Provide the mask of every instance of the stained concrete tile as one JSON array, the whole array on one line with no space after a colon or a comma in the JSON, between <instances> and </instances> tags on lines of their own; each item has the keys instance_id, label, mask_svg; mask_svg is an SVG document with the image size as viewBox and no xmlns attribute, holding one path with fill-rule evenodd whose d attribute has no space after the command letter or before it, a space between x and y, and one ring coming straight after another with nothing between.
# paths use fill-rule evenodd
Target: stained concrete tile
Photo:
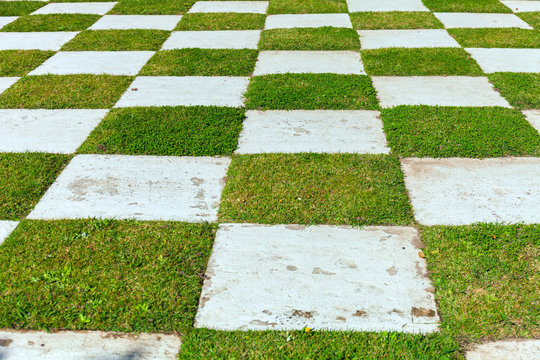
<instances>
[{"instance_id":1,"label":"stained concrete tile","mask_svg":"<svg viewBox=\"0 0 540 360\"><path fill-rule=\"evenodd\" d=\"M313 328L317 329L373 331L392 330L406 332L428 332L436 330L438 318L430 282L427 276L425 261L419 257L416 245L419 241L416 230L408 227L366 227L362 229L346 227L283 225L221 224L217 233L203 288L195 326L226 330L268 330Z\"/></svg>"},{"instance_id":2,"label":"stained concrete tile","mask_svg":"<svg viewBox=\"0 0 540 360\"><path fill-rule=\"evenodd\" d=\"M158 76L154 77L137 77L128 89L114 107L155 106L223 106L236 107L243 106L244 100L243 95L247 89L249 81L249 77L200 77L196 76L188 77Z\"/></svg>"},{"instance_id":3,"label":"stained concrete tile","mask_svg":"<svg viewBox=\"0 0 540 360\"><path fill-rule=\"evenodd\" d=\"M21 78L17 77L0 77L0 94L6 90L10 87Z\"/></svg>"},{"instance_id":4,"label":"stained concrete tile","mask_svg":"<svg viewBox=\"0 0 540 360\"><path fill-rule=\"evenodd\" d=\"M261 30L218 30L214 31L183 31L173 32L169 38L165 42L162 47L163 50L191 48L220 49L256 49L259 41Z\"/></svg>"},{"instance_id":5,"label":"stained concrete tile","mask_svg":"<svg viewBox=\"0 0 540 360\"><path fill-rule=\"evenodd\" d=\"M517 28L532 29L532 27L514 14L470 13L434 13L435 16L443 23L446 28Z\"/></svg>"},{"instance_id":6,"label":"stained concrete tile","mask_svg":"<svg viewBox=\"0 0 540 360\"><path fill-rule=\"evenodd\" d=\"M0 110L0 152L23 152L27 151L57 153L74 153L91 132L107 114L108 110L98 110L90 109L80 110L76 109L54 110L41 109L37 110L10 109L8 110Z\"/></svg>"},{"instance_id":7,"label":"stained concrete tile","mask_svg":"<svg viewBox=\"0 0 540 360\"><path fill-rule=\"evenodd\" d=\"M518 13L521 12L540 12L540 1L536 0L535 1L531 0L526 0L528 1L501 1L502 3L508 7L514 12Z\"/></svg>"},{"instance_id":8,"label":"stained concrete tile","mask_svg":"<svg viewBox=\"0 0 540 360\"><path fill-rule=\"evenodd\" d=\"M267 16L265 24L265 29L294 28L314 28L330 26L332 27L349 28L353 28L348 14L280 14L278 15L271 15Z\"/></svg>"},{"instance_id":9,"label":"stained concrete tile","mask_svg":"<svg viewBox=\"0 0 540 360\"><path fill-rule=\"evenodd\" d=\"M389 153L383 129L383 125L379 117L379 112L362 110L356 111L333 111L321 110L309 111L300 110L296 111L247 111L242 131L240 135L237 153L298 153L305 152L328 153L369 153L374 154Z\"/></svg>"},{"instance_id":10,"label":"stained concrete tile","mask_svg":"<svg viewBox=\"0 0 540 360\"><path fill-rule=\"evenodd\" d=\"M423 5L422 0L379 0L375 1L371 0L347 0L348 9L350 13L357 12L365 12L380 11L384 12L391 11L429 11L429 9Z\"/></svg>"},{"instance_id":11,"label":"stained concrete tile","mask_svg":"<svg viewBox=\"0 0 540 360\"><path fill-rule=\"evenodd\" d=\"M486 343L479 345L474 349L467 352L466 357L467 360L533 360L538 359L540 352L540 340L534 339L519 339L513 340L501 340L499 341Z\"/></svg>"},{"instance_id":12,"label":"stained concrete tile","mask_svg":"<svg viewBox=\"0 0 540 360\"><path fill-rule=\"evenodd\" d=\"M57 51L66 43L75 37L80 32L4 32L0 32L0 50L48 50Z\"/></svg>"},{"instance_id":13,"label":"stained concrete tile","mask_svg":"<svg viewBox=\"0 0 540 360\"><path fill-rule=\"evenodd\" d=\"M0 19L0 28L1 28L14 21L19 17L17 16L1 16Z\"/></svg>"},{"instance_id":14,"label":"stained concrete tile","mask_svg":"<svg viewBox=\"0 0 540 360\"><path fill-rule=\"evenodd\" d=\"M197 1L187 13L249 13L266 14L268 6L268 1Z\"/></svg>"},{"instance_id":15,"label":"stained concrete tile","mask_svg":"<svg viewBox=\"0 0 540 360\"><path fill-rule=\"evenodd\" d=\"M0 246L11 233L17 226L19 222L15 221L8 221L0 220ZM0 355L2 354L1 351L1 347L0 350ZM0 335L0 339L2 338Z\"/></svg>"},{"instance_id":16,"label":"stained concrete tile","mask_svg":"<svg viewBox=\"0 0 540 360\"><path fill-rule=\"evenodd\" d=\"M404 48L420 48L443 47L460 47L456 40L450 36L446 30L442 29L428 29L426 30L362 30L358 31L362 49L368 49L391 48L395 47Z\"/></svg>"},{"instance_id":17,"label":"stained concrete tile","mask_svg":"<svg viewBox=\"0 0 540 360\"><path fill-rule=\"evenodd\" d=\"M540 110L524 110L522 112L531 125L540 133Z\"/></svg>"},{"instance_id":18,"label":"stained concrete tile","mask_svg":"<svg viewBox=\"0 0 540 360\"><path fill-rule=\"evenodd\" d=\"M4 360L32 359L37 360L87 360L91 359L122 360L130 359L145 360L175 360L180 349L181 342L177 335L144 333L138 334L127 334L97 331L93 332L86 331L80 332L60 332L50 333L42 331L20 331L2 330L0 334L0 339L9 345L0 347L0 357Z\"/></svg>"},{"instance_id":19,"label":"stained concrete tile","mask_svg":"<svg viewBox=\"0 0 540 360\"><path fill-rule=\"evenodd\" d=\"M352 51L260 51L254 71L255 76L259 75L291 73L324 73L347 74L365 74L359 53Z\"/></svg>"},{"instance_id":20,"label":"stained concrete tile","mask_svg":"<svg viewBox=\"0 0 540 360\"><path fill-rule=\"evenodd\" d=\"M485 73L504 72L525 72L536 73L540 72L540 49L525 49L503 48L466 48L465 50L470 53Z\"/></svg>"},{"instance_id":21,"label":"stained concrete tile","mask_svg":"<svg viewBox=\"0 0 540 360\"><path fill-rule=\"evenodd\" d=\"M92 14L103 15L110 11L118 2L78 2L72 3L66 2L64 3L51 3L40 8L33 12L32 15L43 14Z\"/></svg>"},{"instance_id":22,"label":"stained concrete tile","mask_svg":"<svg viewBox=\"0 0 540 360\"><path fill-rule=\"evenodd\" d=\"M440 159L422 159L408 158L402 160L402 167L405 174L405 181L417 220L423 225L464 225L480 222L519 223L540 223L540 158L497 158L480 160L456 158Z\"/></svg>"},{"instance_id":23,"label":"stained concrete tile","mask_svg":"<svg viewBox=\"0 0 540 360\"><path fill-rule=\"evenodd\" d=\"M217 211L227 169L230 162L230 158L149 156L97 155L76 155L45 194L28 217L32 219L49 219L102 218L187 221L187 222L216 221Z\"/></svg>"},{"instance_id":24,"label":"stained concrete tile","mask_svg":"<svg viewBox=\"0 0 540 360\"><path fill-rule=\"evenodd\" d=\"M416 76L404 77L390 77L382 76L380 77L372 77L373 83L378 95L379 100L382 107L391 107L401 105L420 105L443 106L497 106L510 107L507 101L497 92L493 88L487 78L481 77L451 76L432 76L420 77Z\"/></svg>"},{"instance_id":25,"label":"stained concrete tile","mask_svg":"<svg viewBox=\"0 0 540 360\"><path fill-rule=\"evenodd\" d=\"M94 30L106 30L143 29L173 30L181 19L182 15L109 15L105 15L92 25L89 29Z\"/></svg>"}]
</instances>

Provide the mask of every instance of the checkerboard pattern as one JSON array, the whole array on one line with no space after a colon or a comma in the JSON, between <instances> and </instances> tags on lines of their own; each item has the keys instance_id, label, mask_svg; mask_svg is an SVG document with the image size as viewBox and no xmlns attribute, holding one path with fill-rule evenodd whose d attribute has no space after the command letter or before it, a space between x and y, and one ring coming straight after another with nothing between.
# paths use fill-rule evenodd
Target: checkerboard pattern
<instances>
[{"instance_id":1,"label":"checkerboard pattern","mask_svg":"<svg viewBox=\"0 0 540 360\"><path fill-rule=\"evenodd\" d=\"M28 7L0 4L0 168L0 184L0 243L26 221L89 218L219 224L201 292L194 326L223 330L264 330L316 328L329 330L437 332L439 317L417 226L487 223L540 223L540 101L540 34L531 14L540 11L540 1L504 1L502 13L467 13L434 11L422 0L352 0L332 2L323 12L301 7L288 13L283 1L198 1L164 14L129 11L130 0L115 2L34 2ZM33 187L33 195L26 197L26 186ZM324 171L311 171L324 161Z\"/></svg>"}]
</instances>

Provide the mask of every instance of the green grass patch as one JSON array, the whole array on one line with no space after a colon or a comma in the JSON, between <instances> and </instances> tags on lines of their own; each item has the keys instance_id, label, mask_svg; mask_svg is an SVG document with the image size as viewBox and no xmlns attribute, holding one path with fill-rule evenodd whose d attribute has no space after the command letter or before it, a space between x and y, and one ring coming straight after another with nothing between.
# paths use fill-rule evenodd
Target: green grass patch
<instances>
[{"instance_id":1,"label":"green grass patch","mask_svg":"<svg viewBox=\"0 0 540 360\"><path fill-rule=\"evenodd\" d=\"M47 108L52 109L75 108L83 109L88 108L106 109L112 107L131 83L135 77L123 76L93 75L45 75L41 76L28 76L21 79L0 95L0 108Z\"/></svg>"},{"instance_id":2,"label":"green grass patch","mask_svg":"<svg viewBox=\"0 0 540 360\"><path fill-rule=\"evenodd\" d=\"M21 50L5 50L0 52L0 76L8 77L11 76L24 76L41 64L55 53L54 51L49 51L29 50L25 51Z\"/></svg>"},{"instance_id":3,"label":"green grass patch","mask_svg":"<svg viewBox=\"0 0 540 360\"><path fill-rule=\"evenodd\" d=\"M144 76L189 76L193 75L202 76L248 76L252 74L258 54L257 50L241 49L195 49L182 49L158 51L141 70L140 74Z\"/></svg>"},{"instance_id":4,"label":"green grass patch","mask_svg":"<svg viewBox=\"0 0 540 360\"><path fill-rule=\"evenodd\" d=\"M175 222L145 222L102 220L74 220L68 221L23 221L0 248L0 327L23 329L77 329L147 332L185 332L191 327L196 310L208 257L210 253L216 226L211 224L187 224Z\"/></svg>"},{"instance_id":5,"label":"green grass patch","mask_svg":"<svg viewBox=\"0 0 540 360\"><path fill-rule=\"evenodd\" d=\"M98 15L78 14L46 14L42 15L33 15L23 16L2 28L2 31L21 32L44 32L67 31L74 31L85 30L98 20L102 16Z\"/></svg>"},{"instance_id":6,"label":"green grass patch","mask_svg":"<svg viewBox=\"0 0 540 360\"><path fill-rule=\"evenodd\" d=\"M430 12L412 12L395 11L391 12L358 12L350 14L351 21L354 29L363 30L390 29L420 29L443 28L443 24Z\"/></svg>"},{"instance_id":7,"label":"green grass patch","mask_svg":"<svg viewBox=\"0 0 540 360\"><path fill-rule=\"evenodd\" d=\"M449 29L448 31L456 40L462 46L468 48L538 48L540 44L540 32L535 30L507 28L497 28L463 29Z\"/></svg>"},{"instance_id":8,"label":"green grass patch","mask_svg":"<svg viewBox=\"0 0 540 360\"><path fill-rule=\"evenodd\" d=\"M142 107L137 108L114 109L108 115L92 133L77 152L81 153L146 155L183 156L205 156L230 155L236 149L238 136L241 130L244 117L244 111L240 109L219 107Z\"/></svg>"},{"instance_id":9,"label":"green grass patch","mask_svg":"<svg viewBox=\"0 0 540 360\"><path fill-rule=\"evenodd\" d=\"M197 0L169 0L165 1L161 0L122 0L107 14L130 14L153 15L176 15L186 13Z\"/></svg>"},{"instance_id":10,"label":"green grass patch","mask_svg":"<svg viewBox=\"0 0 540 360\"><path fill-rule=\"evenodd\" d=\"M461 48L389 48L383 49L362 50L361 53L365 71L370 75L401 76L419 76L442 75L465 75L474 76L483 75L483 72L476 62L466 51Z\"/></svg>"},{"instance_id":11,"label":"green grass patch","mask_svg":"<svg viewBox=\"0 0 540 360\"><path fill-rule=\"evenodd\" d=\"M183 16L175 30L186 31L220 30L250 30L263 29L265 24L266 15L260 14L230 13L191 13Z\"/></svg>"},{"instance_id":12,"label":"green grass patch","mask_svg":"<svg viewBox=\"0 0 540 360\"><path fill-rule=\"evenodd\" d=\"M65 155L48 154L40 153L0 153L0 194L0 219L5 220L17 220L26 216L32 209L70 159L70 157Z\"/></svg>"},{"instance_id":13,"label":"green grass patch","mask_svg":"<svg viewBox=\"0 0 540 360\"><path fill-rule=\"evenodd\" d=\"M347 13L347 7L346 0L304 0L300 1L294 0L273 0L269 2L268 14L285 14L308 13Z\"/></svg>"},{"instance_id":14,"label":"green grass patch","mask_svg":"<svg viewBox=\"0 0 540 360\"><path fill-rule=\"evenodd\" d=\"M259 76L252 78L246 93L246 108L251 109L258 109L262 110L279 109L285 110L300 109L308 110L321 109L378 109L378 103L371 79L367 76L357 75L317 74L278 74L272 75Z\"/></svg>"},{"instance_id":15,"label":"green grass patch","mask_svg":"<svg viewBox=\"0 0 540 360\"><path fill-rule=\"evenodd\" d=\"M165 41L170 35L170 31L156 30L88 30L82 32L62 47L61 51L154 51L158 50Z\"/></svg>"},{"instance_id":16,"label":"green grass patch","mask_svg":"<svg viewBox=\"0 0 540 360\"><path fill-rule=\"evenodd\" d=\"M512 12L510 9L497 0L423 0L423 2L431 11L438 12L464 12L487 13L508 13Z\"/></svg>"},{"instance_id":17,"label":"green grass patch","mask_svg":"<svg viewBox=\"0 0 540 360\"><path fill-rule=\"evenodd\" d=\"M494 73L488 75L489 80L493 83L495 87L508 101L512 106L523 109L535 109L540 108L540 74L536 73Z\"/></svg>"},{"instance_id":18,"label":"green grass patch","mask_svg":"<svg viewBox=\"0 0 540 360\"><path fill-rule=\"evenodd\" d=\"M515 14L534 28L538 30L539 28L540 30L540 12L524 12L520 13Z\"/></svg>"},{"instance_id":19,"label":"green grass patch","mask_svg":"<svg viewBox=\"0 0 540 360\"><path fill-rule=\"evenodd\" d=\"M326 27L320 28L305 28L283 29L276 29L266 30L261 33L261 38L259 44L259 50L354 50L358 51L360 48L360 43L358 35L353 29Z\"/></svg>"},{"instance_id":20,"label":"green grass patch","mask_svg":"<svg viewBox=\"0 0 540 360\"><path fill-rule=\"evenodd\" d=\"M227 174L228 180L222 196L219 212L220 222L230 222L272 224L298 224L407 225L413 221L411 209L406 192L398 158L386 155L326 154L259 154L235 156Z\"/></svg>"},{"instance_id":21,"label":"green grass patch","mask_svg":"<svg viewBox=\"0 0 540 360\"><path fill-rule=\"evenodd\" d=\"M540 156L540 135L525 119L519 110L503 108L453 107L401 106L390 109L384 109L381 114L387 139L394 154L404 157L470 157L475 158L517 156Z\"/></svg>"},{"instance_id":22,"label":"green grass patch","mask_svg":"<svg viewBox=\"0 0 540 360\"><path fill-rule=\"evenodd\" d=\"M422 232L422 240L426 247L423 251L427 258L431 278L434 284L444 330L452 334L460 341L474 341L480 339L538 337L540 333L538 322L540 311L538 304L538 295L540 291L540 225L517 225L505 226L493 224L480 224L471 226L451 227L440 226L424 228Z\"/></svg>"},{"instance_id":23,"label":"green grass patch","mask_svg":"<svg viewBox=\"0 0 540 360\"><path fill-rule=\"evenodd\" d=\"M29 14L42 7L46 5L46 2L34 1L0 1L0 16L20 16L24 15Z\"/></svg>"}]
</instances>

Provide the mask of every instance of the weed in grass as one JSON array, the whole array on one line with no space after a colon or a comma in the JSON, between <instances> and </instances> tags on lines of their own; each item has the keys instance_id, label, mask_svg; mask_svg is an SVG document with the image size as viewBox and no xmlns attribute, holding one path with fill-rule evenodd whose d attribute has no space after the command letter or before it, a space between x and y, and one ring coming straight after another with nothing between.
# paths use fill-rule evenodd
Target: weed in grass
<instances>
[{"instance_id":1,"label":"weed in grass","mask_svg":"<svg viewBox=\"0 0 540 360\"><path fill-rule=\"evenodd\" d=\"M40 65L56 52L50 51L28 50L27 51L19 50L6 50L4 51L0 51L0 76L6 77L15 76L23 76L25 75Z\"/></svg>"},{"instance_id":2,"label":"weed in grass","mask_svg":"<svg viewBox=\"0 0 540 360\"><path fill-rule=\"evenodd\" d=\"M360 43L358 35L355 30L343 28L324 27L320 28L306 28L284 29L274 29L263 31L261 37L259 44L259 50L356 50L360 50Z\"/></svg>"},{"instance_id":3,"label":"weed in grass","mask_svg":"<svg viewBox=\"0 0 540 360\"><path fill-rule=\"evenodd\" d=\"M449 33L453 36L460 45L467 48L538 48L540 44L540 32L535 30L504 28L499 28L495 29L489 28L484 28L480 29L448 29Z\"/></svg>"},{"instance_id":4,"label":"weed in grass","mask_svg":"<svg viewBox=\"0 0 540 360\"><path fill-rule=\"evenodd\" d=\"M392 12L359 12L350 14L351 21L354 29L361 30L394 29L418 29L443 28L443 24L430 12L411 12L396 11Z\"/></svg>"},{"instance_id":5,"label":"weed in grass","mask_svg":"<svg viewBox=\"0 0 540 360\"><path fill-rule=\"evenodd\" d=\"M227 13L193 13L184 15L175 30L183 31L224 30L250 30L263 29L264 27L266 16L262 14Z\"/></svg>"},{"instance_id":6,"label":"weed in grass","mask_svg":"<svg viewBox=\"0 0 540 360\"><path fill-rule=\"evenodd\" d=\"M83 31L62 47L61 51L153 51L158 50L169 36L171 32L160 30L141 30L91 30Z\"/></svg>"},{"instance_id":7,"label":"weed in grass","mask_svg":"<svg viewBox=\"0 0 540 360\"><path fill-rule=\"evenodd\" d=\"M494 73L488 75L489 80L493 83L495 87L508 101L512 106L523 109L535 109L540 108L540 74L528 73Z\"/></svg>"},{"instance_id":8,"label":"weed in grass","mask_svg":"<svg viewBox=\"0 0 540 360\"><path fill-rule=\"evenodd\" d=\"M45 15L34 15L24 16L9 24L2 28L2 31L23 32L43 32L66 31L75 31L84 30L89 27L101 17L100 15L76 14L47 14Z\"/></svg>"},{"instance_id":9,"label":"weed in grass","mask_svg":"<svg viewBox=\"0 0 540 360\"><path fill-rule=\"evenodd\" d=\"M293 0L273 0L269 2L268 14L285 14L308 13L347 13L347 7L346 0L305 0L301 1Z\"/></svg>"}]
</instances>

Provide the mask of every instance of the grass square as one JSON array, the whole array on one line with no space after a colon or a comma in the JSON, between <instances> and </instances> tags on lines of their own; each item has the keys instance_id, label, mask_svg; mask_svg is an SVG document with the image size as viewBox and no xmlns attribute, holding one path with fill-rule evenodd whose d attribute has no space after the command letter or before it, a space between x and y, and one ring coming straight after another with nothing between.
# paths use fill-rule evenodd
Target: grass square
<instances>
[{"instance_id":1,"label":"grass square","mask_svg":"<svg viewBox=\"0 0 540 360\"><path fill-rule=\"evenodd\" d=\"M276 29L266 30L261 33L261 38L258 46L260 50L353 50L357 51L361 48L358 34L352 29L328 27L322 27L320 28L305 28L283 29Z\"/></svg>"},{"instance_id":2,"label":"grass square","mask_svg":"<svg viewBox=\"0 0 540 360\"><path fill-rule=\"evenodd\" d=\"M158 30L143 30L137 29L135 30L87 30L82 32L62 47L61 51L154 51L158 50L170 35L170 31Z\"/></svg>"},{"instance_id":3,"label":"grass square","mask_svg":"<svg viewBox=\"0 0 540 360\"><path fill-rule=\"evenodd\" d=\"M45 75L43 76L28 76L21 79L0 95L0 108L45 108L52 109L75 108L83 109L88 108L104 109L113 107L116 102L132 82L135 77L123 76L93 75Z\"/></svg>"},{"instance_id":4,"label":"grass square","mask_svg":"<svg viewBox=\"0 0 540 360\"><path fill-rule=\"evenodd\" d=\"M56 52L50 51L28 50L29 51L17 50L5 50L0 52L0 76L4 77L23 76L30 72L54 54Z\"/></svg>"},{"instance_id":5,"label":"grass square","mask_svg":"<svg viewBox=\"0 0 540 360\"><path fill-rule=\"evenodd\" d=\"M253 30L264 29L266 15L260 14L232 13L190 13L183 16L175 30L184 31L234 30Z\"/></svg>"},{"instance_id":6,"label":"grass square","mask_svg":"<svg viewBox=\"0 0 540 360\"><path fill-rule=\"evenodd\" d=\"M235 156L227 174L228 182L223 192L219 212L219 221L224 222L275 224L334 224L357 225L403 225L410 224L412 220L412 212L405 188L398 157L383 155L327 154L258 154Z\"/></svg>"},{"instance_id":7,"label":"grass square","mask_svg":"<svg viewBox=\"0 0 540 360\"><path fill-rule=\"evenodd\" d=\"M87 29L101 17L100 15L78 14L45 14L43 15L33 15L23 16L2 28L2 31L19 32L44 32L67 31L78 31Z\"/></svg>"},{"instance_id":8,"label":"grass square","mask_svg":"<svg viewBox=\"0 0 540 360\"><path fill-rule=\"evenodd\" d=\"M390 48L388 49L378 49L362 50L361 53L365 71L370 75L399 76L419 76L442 75L463 75L476 76L484 74L476 62L466 51L461 48Z\"/></svg>"},{"instance_id":9,"label":"grass square","mask_svg":"<svg viewBox=\"0 0 540 360\"><path fill-rule=\"evenodd\" d=\"M456 40L460 45L466 48L538 48L540 44L540 32L536 30L505 28L482 28L480 29L449 29L448 31Z\"/></svg>"},{"instance_id":10,"label":"grass square","mask_svg":"<svg viewBox=\"0 0 540 360\"><path fill-rule=\"evenodd\" d=\"M434 12L463 12L486 13L511 13L512 11L498 0L423 0L424 5Z\"/></svg>"},{"instance_id":11,"label":"grass square","mask_svg":"<svg viewBox=\"0 0 540 360\"><path fill-rule=\"evenodd\" d=\"M246 99L246 108L250 109L271 110L286 110L301 109L306 110L325 109L330 110L349 109L379 109L375 90L370 77L363 75L313 74L277 74L273 75L257 76L252 78L245 95Z\"/></svg>"},{"instance_id":12,"label":"grass square","mask_svg":"<svg viewBox=\"0 0 540 360\"><path fill-rule=\"evenodd\" d=\"M197 0L169 0L165 1L161 0L120 0L119 3L107 14L148 15L176 15L186 13Z\"/></svg>"},{"instance_id":13,"label":"grass square","mask_svg":"<svg viewBox=\"0 0 540 360\"><path fill-rule=\"evenodd\" d=\"M540 315L538 307L533 305L538 302L538 285L540 281L538 269L540 254L540 225L514 225L480 224L478 225L455 227L445 226L424 228L422 232L422 241L427 247L423 250L427 260L431 278L436 290L435 294L445 331L461 341L487 340L505 338L530 338L539 336L538 319Z\"/></svg>"},{"instance_id":14,"label":"grass square","mask_svg":"<svg viewBox=\"0 0 540 360\"><path fill-rule=\"evenodd\" d=\"M391 12L358 12L350 14L351 21L354 29L361 30L394 29L419 29L442 28L445 26L430 12L413 12L393 11Z\"/></svg>"},{"instance_id":15,"label":"grass square","mask_svg":"<svg viewBox=\"0 0 540 360\"><path fill-rule=\"evenodd\" d=\"M187 224L175 222L147 222L100 220L58 221L23 221L0 248L0 327L24 329L54 329L127 331L144 332L185 332L191 327L196 311L202 283L216 228L210 224Z\"/></svg>"},{"instance_id":16,"label":"grass square","mask_svg":"<svg viewBox=\"0 0 540 360\"><path fill-rule=\"evenodd\" d=\"M46 5L47 3L39 1L0 1L0 16L20 16L29 14Z\"/></svg>"},{"instance_id":17,"label":"grass square","mask_svg":"<svg viewBox=\"0 0 540 360\"><path fill-rule=\"evenodd\" d=\"M540 109L540 74L536 73L494 73L488 75L489 80L493 83L495 87L508 101L512 106L523 109Z\"/></svg>"},{"instance_id":18,"label":"grass square","mask_svg":"<svg viewBox=\"0 0 540 360\"><path fill-rule=\"evenodd\" d=\"M220 107L141 107L139 108L125 108L112 110L90 135L78 151L80 153L147 155L178 156L206 156L229 155L236 149L238 136L241 130L245 112L241 109Z\"/></svg>"},{"instance_id":19,"label":"grass square","mask_svg":"<svg viewBox=\"0 0 540 360\"><path fill-rule=\"evenodd\" d=\"M301 1L293 0L273 0L269 2L268 14L288 14L311 13L347 13L347 7L346 0L305 0Z\"/></svg>"},{"instance_id":20,"label":"grass square","mask_svg":"<svg viewBox=\"0 0 540 360\"><path fill-rule=\"evenodd\" d=\"M540 156L540 135L525 119L519 110L503 108L451 107L401 106L390 109L385 109L381 112L385 133L393 153L403 157L462 157L477 158L515 156Z\"/></svg>"},{"instance_id":21,"label":"grass square","mask_svg":"<svg viewBox=\"0 0 540 360\"><path fill-rule=\"evenodd\" d=\"M17 220L27 216L32 209L70 159L69 156L63 155L36 153L0 153L0 194L0 219L5 220Z\"/></svg>"},{"instance_id":22,"label":"grass square","mask_svg":"<svg viewBox=\"0 0 540 360\"><path fill-rule=\"evenodd\" d=\"M143 76L248 76L252 74L254 69L258 53L256 50L242 49L243 50L229 49L195 49L182 49L158 51L143 68L140 73Z\"/></svg>"},{"instance_id":23,"label":"grass square","mask_svg":"<svg viewBox=\"0 0 540 360\"><path fill-rule=\"evenodd\" d=\"M515 14L534 28L534 29L539 30L540 28L540 12L524 12L520 13Z\"/></svg>"}]
</instances>

